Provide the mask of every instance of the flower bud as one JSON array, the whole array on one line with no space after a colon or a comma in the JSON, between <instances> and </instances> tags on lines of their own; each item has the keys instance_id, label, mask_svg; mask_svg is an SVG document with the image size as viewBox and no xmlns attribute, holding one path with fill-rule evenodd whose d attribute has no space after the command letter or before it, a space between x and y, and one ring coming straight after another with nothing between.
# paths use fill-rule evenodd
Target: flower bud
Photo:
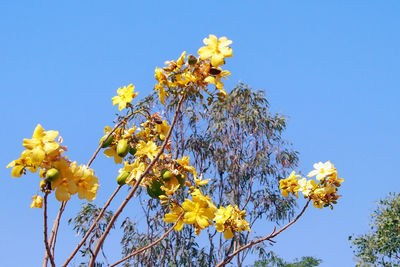
<instances>
[{"instance_id":1,"label":"flower bud","mask_svg":"<svg viewBox=\"0 0 400 267\"><path fill-rule=\"evenodd\" d=\"M212 67L209 71L210 74L213 75L217 75L221 73L221 70L217 68Z\"/></svg>"},{"instance_id":2,"label":"flower bud","mask_svg":"<svg viewBox=\"0 0 400 267\"><path fill-rule=\"evenodd\" d=\"M49 169L46 173L46 179L51 182L52 181L53 181L58 178L59 174L59 172L56 168L53 168Z\"/></svg>"},{"instance_id":3,"label":"flower bud","mask_svg":"<svg viewBox=\"0 0 400 267\"><path fill-rule=\"evenodd\" d=\"M135 155L137 151L136 147L132 147L132 145L129 150L129 152L131 155Z\"/></svg>"},{"instance_id":4,"label":"flower bud","mask_svg":"<svg viewBox=\"0 0 400 267\"><path fill-rule=\"evenodd\" d=\"M181 174L177 175L176 177L180 185L183 186L185 185L185 180L182 176Z\"/></svg>"},{"instance_id":5,"label":"flower bud","mask_svg":"<svg viewBox=\"0 0 400 267\"><path fill-rule=\"evenodd\" d=\"M126 139L123 139L119 141L117 147L117 152L118 156L123 157L125 157L129 151L129 147L128 142Z\"/></svg>"},{"instance_id":6,"label":"flower bud","mask_svg":"<svg viewBox=\"0 0 400 267\"><path fill-rule=\"evenodd\" d=\"M114 138L113 135L110 135L104 142L102 146L102 148L105 148L111 145L113 141ZM99 143L99 146L107 136L108 135L104 135L101 139Z\"/></svg>"},{"instance_id":7,"label":"flower bud","mask_svg":"<svg viewBox=\"0 0 400 267\"><path fill-rule=\"evenodd\" d=\"M172 174L168 169L167 171L166 169L162 171L162 177L164 181L168 181L172 178Z\"/></svg>"},{"instance_id":8,"label":"flower bud","mask_svg":"<svg viewBox=\"0 0 400 267\"><path fill-rule=\"evenodd\" d=\"M163 184L161 181L157 180L152 180L154 181L151 181L150 185L146 187L148 193L150 197L157 199L159 199L160 194L161 195L163 195L166 193L160 188L164 185Z\"/></svg>"},{"instance_id":9,"label":"flower bud","mask_svg":"<svg viewBox=\"0 0 400 267\"><path fill-rule=\"evenodd\" d=\"M189 65L193 65L197 63L197 58L193 55L188 55L188 61Z\"/></svg>"},{"instance_id":10,"label":"flower bud","mask_svg":"<svg viewBox=\"0 0 400 267\"><path fill-rule=\"evenodd\" d=\"M158 136L161 141L164 141L165 139L165 135L163 134L161 134Z\"/></svg>"},{"instance_id":11,"label":"flower bud","mask_svg":"<svg viewBox=\"0 0 400 267\"><path fill-rule=\"evenodd\" d=\"M120 185L124 185L126 183L126 179L127 179L130 173L126 171L122 171L117 177L117 183Z\"/></svg>"}]
</instances>

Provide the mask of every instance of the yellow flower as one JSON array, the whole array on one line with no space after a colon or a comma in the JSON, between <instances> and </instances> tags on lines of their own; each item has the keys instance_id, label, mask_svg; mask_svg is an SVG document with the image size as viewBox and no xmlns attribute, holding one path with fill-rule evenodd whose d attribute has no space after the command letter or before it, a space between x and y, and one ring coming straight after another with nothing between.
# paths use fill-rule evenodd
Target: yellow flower
<instances>
[{"instance_id":1,"label":"yellow flower","mask_svg":"<svg viewBox=\"0 0 400 267\"><path fill-rule=\"evenodd\" d=\"M295 174L295 171L292 171L289 177L285 179L281 180L280 179L280 184L279 189L283 192L281 192L284 197L288 197L288 194L291 193L293 194L296 193L296 197L298 198L298 191L299 189L298 180L297 178L302 176Z\"/></svg>"},{"instance_id":2,"label":"yellow flower","mask_svg":"<svg viewBox=\"0 0 400 267\"><path fill-rule=\"evenodd\" d=\"M74 177L74 181L77 187L76 190L80 199L87 199L88 201L92 201L95 199L99 185L98 182L98 178L94 176L94 172L93 170L88 168L84 165L77 166L77 162L73 162L70 167Z\"/></svg>"},{"instance_id":3,"label":"yellow flower","mask_svg":"<svg viewBox=\"0 0 400 267\"><path fill-rule=\"evenodd\" d=\"M211 83L215 85L217 89L223 89L224 84L222 83L221 78L228 79L225 77L232 74L229 71L225 70L223 71L221 71L218 75L212 76L208 76L204 81L208 83Z\"/></svg>"},{"instance_id":4,"label":"yellow flower","mask_svg":"<svg viewBox=\"0 0 400 267\"><path fill-rule=\"evenodd\" d=\"M183 66L185 62L184 60L186 55L186 51L184 51L181 55L179 59L177 60L176 65L177 63L177 68L179 68L179 69Z\"/></svg>"},{"instance_id":5,"label":"yellow flower","mask_svg":"<svg viewBox=\"0 0 400 267\"><path fill-rule=\"evenodd\" d=\"M202 175L200 175L199 179L195 178L194 179L196 185L199 186L205 185L208 184L209 180L210 179L202 180Z\"/></svg>"},{"instance_id":6,"label":"yellow flower","mask_svg":"<svg viewBox=\"0 0 400 267\"><path fill-rule=\"evenodd\" d=\"M130 103L133 99L135 97L139 94L137 93L135 93L134 90L135 87L131 84L127 86L129 87L124 86L123 88L119 88L117 91L118 96L114 96L112 99L113 103L113 105L115 105L119 104L119 111L120 111L126 107L127 103Z\"/></svg>"},{"instance_id":7,"label":"yellow flower","mask_svg":"<svg viewBox=\"0 0 400 267\"><path fill-rule=\"evenodd\" d=\"M165 119L162 123L163 124L156 124L156 127L155 128L159 135L163 135L165 137L167 134L170 128L167 123Z\"/></svg>"},{"instance_id":8,"label":"yellow flower","mask_svg":"<svg viewBox=\"0 0 400 267\"><path fill-rule=\"evenodd\" d=\"M74 181L74 176L72 171L67 160L61 157L60 161L55 162L53 163L55 168L59 171L59 175L58 178L51 182L51 188L56 191L55 192L56 199L59 201L66 201L70 199L71 195L75 194L77 191L77 187Z\"/></svg>"},{"instance_id":9,"label":"yellow flower","mask_svg":"<svg viewBox=\"0 0 400 267\"><path fill-rule=\"evenodd\" d=\"M164 89L164 87L158 84L157 84L155 88L156 92L158 89L158 93L160 101L164 106L165 104L165 96L169 96L169 95Z\"/></svg>"},{"instance_id":10,"label":"yellow flower","mask_svg":"<svg viewBox=\"0 0 400 267\"><path fill-rule=\"evenodd\" d=\"M114 157L114 161L117 165L118 164L122 163L122 157L118 156L117 152L116 151L116 147L118 146L114 145L108 148L109 149L104 150L104 154L108 157Z\"/></svg>"},{"instance_id":11,"label":"yellow flower","mask_svg":"<svg viewBox=\"0 0 400 267\"><path fill-rule=\"evenodd\" d=\"M29 170L29 171L33 173L36 172L38 167L34 165L30 157L28 157L29 152L25 150L21 154L21 158L13 161L8 164L7 168L13 167L12 171L11 172L12 177L21 177L21 175L25 173L25 168Z\"/></svg>"},{"instance_id":12,"label":"yellow flower","mask_svg":"<svg viewBox=\"0 0 400 267\"><path fill-rule=\"evenodd\" d=\"M224 223L225 225L225 223L231 216L233 208L232 205L230 205L226 207L227 208L221 207L216 211L214 221L216 222L216 226L215 226L217 231L221 232L225 231Z\"/></svg>"},{"instance_id":13,"label":"yellow flower","mask_svg":"<svg viewBox=\"0 0 400 267\"><path fill-rule=\"evenodd\" d=\"M333 174L336 173L336 169L335 169L333 164L329 161L328 161L324 163L320 162L314 164L313 166L315 170L311 170L313 171L309 172L308 177L311 177L316 176L317 181L318 180L321 180L328 176Z\"/></svg>"},{"instance_id":14,"label":"yellow flower","mask_svg":"<svg viewBox=\"0 0 400 267\"><path fill-rule=\"evenodd\" d=\"M214 204L213 205L208 195L207 197L203 196L199 190L195 190L192 194L192 201L186 198L182 205L185 212L183 222L187 224L194 224L195 230L196 235L199 235L201 230L211 225L212 225L212 220L215 216L214 212L217 210Z\"/></svg>"},{"instance_id":15,"label":"yellow flower","mask_svg":"<svg viewBox=\"0 0 400 267\"><path fill-rule=\"evenodd\" d=\"M147 143L141 140L136 146L137 151L135 155L138 157L143 156L147 156L151 161L156 156L158 152L158 148L156 144L152 141L148 141Z\"/></svg>"},{"instance_id":16,"label":"yellow flower","mask_svg":"<svg viewBox=\"0 0 400 267\"><path fill-rule=\"evenodd\" d=\"M33 134L32 139L23 139L23 145L29 152L28 156L31 160L35 166L39 166L43 161L47 155L55 151L59 148L59 144L53 140L58 136L58 131L45 131L39 123L35 129Z\"/></svg>"},{"instance_id":17,"label":"yellow flower","mask_svg":"<svg viewBox=\"0 0 400 267\"><path fill-rule=\"evenodd\" d=\"M160 85L162 85L166 84L167 80L167 79L163 70L163 69L156 67L155 72L155 79L157 80Z\"/></svg>"},{"instance_id":18,"label":"yellow flower","mask_svg":"<svg viewBox=\"0 0 400 267\"><path fill-rule=\"evenodd\" d=\"M197 179L197 174L196 169L192 166L190 166L189 157L190 156L185 156L181 158L183 159L178 159L176 160L179 165L185 170L192 173L195 179L196 177Z\"/></svg>"},{"instance_id":19,"label":"yellow flower","mask_svg":"<svg viewBox=\"0 0 400 267\"><path fill-rule=\"evenodd\" d=\"M224 64L224 58L228 57L232 57L232 49L228 46L233 42L225 37L222 37L218 39L215 35L210 34L208 40L206 37L203 41L206 46L202 47L198 50L198 54L199 54L201 59L204 60L211 58L211 64L215 67L217 67Z\"/></svg>"},{"instance_id":20,"label":"yellow flower","mask_svg":"<svg viewBox=\"0 0 400 267\"><path fill-rule=\"evenodd\" d=\"M125 184L129 184L133 185L139 178L145 170L146 168L146 164L138 159L137 158L133 164L129 164L128 162L125 162L125 166L124 166L123 170L129 172L130 174L127 179Z\"/></svg>"},{"instance_id":21,"label":"yellow flower","mask_svg":"<svg viewBox=\"0 0 400 267\"><path fill-rule=\"evenodd\" d=\"M318 185L316 184L314 180L308 180L305 178L298 180L299 189L298 190L302 192L304 196L308 198L310 194L311 191L315 189Z\"/></svg>"},{"instance_id":22,"label":"yellow flower","mask_svg":"<svg viewBox=\"0 0 400 267\"><path fill-rule=\"evenodd\" d=\"M30 208L42 208L43 204L43 198L41 196L37 195L36 195L32 197L33 200L30 206Z\"/></svg>"},{"instance_id":23,"label":"yellow flower","mask_svg":"<svg viewBox=\"0 0 400 267\"><path fill-rule=\"evenodd\" d=\"M216 223L216 230L220 232L224 232L224 238L229 239L233 237L235 232L250 231L249 223L244 219L246 216L246 210L240 211L237 205L234 206L230 205L225 208L221 207L216 211L214 220Z\"/></svg>"},{"instance_id":24,"label":"yellow flower","mask_svg":"<svg viewBox=\"0 0 400 267\"><path fill-rule=\"evenodd\" d=\"M173 204L171 207L171 213L165 214L164 221L167 223L175 223L184 211L180 206L176 205ZM178 231L182 230L183 226L183 217L181 217L178 222L176 226L173 228L177 231Z\"/></svg>"}]
</instances>

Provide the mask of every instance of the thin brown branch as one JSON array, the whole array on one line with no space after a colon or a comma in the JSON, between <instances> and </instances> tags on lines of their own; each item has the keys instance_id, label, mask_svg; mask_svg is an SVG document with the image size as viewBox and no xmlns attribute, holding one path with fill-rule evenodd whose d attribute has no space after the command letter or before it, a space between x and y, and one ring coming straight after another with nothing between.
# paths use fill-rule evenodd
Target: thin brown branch
<instances>
[{"instance_id":1,"label":"thin brown branch","mask_svg":"<svg viewBox=\"0 0 400 267\"><path fill-rule=\"evenodd\" d=\"M311 200L309 198L306 204L302 210L295 219L291 221L286 225L277 231L275 226L274 229L269 235L253 241L237 249L225 258L224 261L220 262L216 267L220 267L224 266L230 262L236 255L242 251L251 247L254 245L264 241L269 240L273 238L278 235L289 227L297 221L303 214L307 208Z\"/></svg>"},{"instance_id":2,"label":"thin brown branch","mask_svg":"<svg viewBox=\"0 0 400 267\"><path fill-rule=\"evenodd\" d=\"M176 221L174 225L170 228L159 238L147 246L139 249L137 249L131 252L131 254L116 262L111 265L108 266L111 267L112 267L117 265L129 259L130 258L135 256L145 251L146 250L151 248L160 242L172 231L179 221L183 215L184 214L181 214Z\"/></svg>"},{"instance_id":3,"label":"thin brown branch","mask_svg":"<svg viewBox=\"0 0 400 267\"><path fill-rule=\"evenodd\" d=\"M81 246L82 246L90 235L93 230L98 222L101 218L105 211L107 209L111 202L122 186L118 186L117 188L107 201L105 205L103 207L99 214L89 229L80 242L71 254L67 259L63 265L63 266L67 266L68 262L69 263L79 250ZM125 117L117 124L113 127L113 128L106 136L100 144L87 164L87 167L91 167L90 166L94 160L101 149L104 142L115 132L118 127L125 123L126 123L127 119L135 113L131 113Z\"/></svg>"},{"instance_id":4,"label":"thin brown branch","mask_svg":"<svg viewBox=\"0 0 400 267\"><path fill-rule=\"evenodd\" d=\"M119 123L114 126L114 127L103 140L99 145L98 147L89 161L87 165L87 167L91 167L90 166L96 157L100 150L101 150L102 146L107 139L112 135L119 126L125 123L126 123L127 119L131 116L132 116L132 113L122 119Z\"/></svg>"},{"instance_id":5,"label":"thin brown branch","mask_svg":"<svg viewBox=\"0 0 400 267\"><path fill-rule=\"evenodd\" d=\"M63 212L67 203L68 202L64 201L62 202L61 203L60 208L56 218L53 224L53 226L49 239L48 243L50 244L50 249L51 247L53 258L54 256L54 252L55 248L56 238L58 230L60 219ZM48 258L49 258L47 251L48 250L46 250L43 262L42 267L47 267Z\"/></svg>"},{"instance_id":6,"label":"thin brown branch","mask_svg":"<svg viewBox=\"0 0 400 267\"><path fill-rule=\"evenodd\" d=\"M96 246L94 251L94 255L90 261L89 266L93 267L97 256L102 245L115 222L129 201L134 195L136 193L137 189L144 177L150 170L157 161L163 152L167 144L170 137L178 116L180 109L185 98L183 94L179 101L174 117L169 130L161 148L155 157L140 176L127 196L112 217L110 221L102 235L99 239Z\"/></svg>"},{"instance_id":7,"label":"thin brown branch","mask_svg":"<svg viewBox=\"0 0 400 267\"><path fill-rule=\"evenodd\" d=\"M43 215L44 223L44 242L46 250L46 252L50 260L52 267L55 267L55 264L53 256L51 253L50 248L47 237L47 199L48 193L46 192L44 196L44 213L43 211L44 217ZM43 263L47 265L47 261Z\"/></svg>"},{"instance_id":8,"label":"thin brown branch","mask_svg":"<svg viewBox=\"0 0 400 267\"><path fill-rule=\"evenodd\" d=\"M63 201L60 206L59 212L58 213L51 233L49 239L49 243L51 247L53 256L54 258L54 253L56 241L56 239L58 231L60 219L63 212L67 203L67 201Z\"/></svg>"},{"instance_id":9,"label":"thin brown branch","mask_svg":"<svg viewBox=\"0 0 400 267\"><path fill-rule=\"evenodd\" d=\"M122 186L120 184L108 200L93 223L80 242L62 266L66 267L68 263L69 263L79 250L81 246L82 246L90 235L93 230L99 221L102 217L106 209L107 209L111 202Z\"/></svg>"}]
</instances>

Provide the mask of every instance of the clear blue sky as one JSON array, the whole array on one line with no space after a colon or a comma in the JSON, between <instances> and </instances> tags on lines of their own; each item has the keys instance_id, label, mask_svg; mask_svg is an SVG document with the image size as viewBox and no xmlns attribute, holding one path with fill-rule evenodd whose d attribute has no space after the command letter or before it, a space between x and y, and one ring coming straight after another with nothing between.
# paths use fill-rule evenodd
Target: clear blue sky
<instances>
[{"instance_id":1,"label":"clear blue sky","mask_svg":"<svg viewBox=\"0 0 400 267\"><path fill-rule=\"evenodd\" d=\"M255 88L265 90L273 110L289 115L289 122L286 136L300 153L301 163L298 169L308 173L314 162L331 160L345 179L341 192L343 197L333 211L310 208L302 220L275 239L278 243L271 249L288 260L307 255L321 258L324 262L322 266L355 266L348 240L349 234L367 232L369 216L375 205L375 201L400 188L399 168L400 96L400 53L400 1L223 1L182 2L176 1L39 1L3 1L0 5L0 111L3 127L0 136L3 141L0 172L2 192L0 199L2 205L0 235L1 266L38 266L43 256L42 226L42 212L29 208L30 197L36 193L39 179L36 174L12 180L7 164L18 157L22 150L22 139L31 137L34 128L38 122L46 129L59 130L69 148L68 155L72 159L85 164L95 150L105 124L110 125L118 108L112 106L111 98L119 87L133 82L142 97L151 91L154 84L154 68L162 65L165 60L177 58L183 50L193 53L202 45L202 39L212 33L233 40L234 57L227 60L226 68L233 73L227 85L228 90L240 80ZM102 156L93 166L102 183L96 203L102 203L115 186L116 166ZM56 257L61 261L77 242L65 220L77 212L81 201L74 196L63 219L62 233L59 238ZM118 239L111 236L106 245L114 254L111 258L118 259ZM50 215L56 215L58 205L51 204ZM271 232L269 226L263 233Z\"/></svg>"}]
</instances>

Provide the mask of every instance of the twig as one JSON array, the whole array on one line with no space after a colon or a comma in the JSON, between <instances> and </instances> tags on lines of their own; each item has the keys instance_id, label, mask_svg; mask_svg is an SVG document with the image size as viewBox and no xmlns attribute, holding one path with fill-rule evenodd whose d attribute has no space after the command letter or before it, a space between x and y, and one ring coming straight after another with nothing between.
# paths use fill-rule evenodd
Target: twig
<instances>
[{"instance_id":1,"label":"twig","mask_svg":"<svg viewBox=\"0 0 400 267\"><path fill-rule=\"evenodd\" d=\"M108 207L110 204L112 200L118 192L122 186L120 184L108 200L93 223L92 225L86 233L85 235L65 262L62 266L66 267L68 263L69 263L79 250L80 248L85 242L90 235L96 225L101 218L105 211Z\"/></svg>"},{"instance_id":2,"label":"twig","mask_svg":"<svg viewBox=\"0 0 400 267\"><path fill-rule=\"evenodd\" d=\"M56 218L53 224L53 226L49 239L48 243L50 244L50 249L51 247L53 258L54 256L54 252L56 240L56 236L57 236L60 219L63 212L67 203L66 201L63 201L60 206L60 208ZM47 267L48 258L49 258L47 251L48 250L46 250L43 262L42 267Z\"/></svg>"},{"instance_id":3,"label":"twig","mask_svg":"<svg viewBox=\"0 0 400 267\"><path fill-rule=\"evenodd\" d=\"M179 221L183 215L182 213L178 218L173 226L159 238L152 243L145 247L132 251L131 254L116 262L111 265L108 266L111 267L112 267L117 265L127 260L132 257L136 256L136 255L141 253L148 249L152 248L154 246L160 242L172 231Z\"/></svg>"},{"instance_id":4,"label":"twig","mask_svg":"<svg viewBox=\"0 0 400 267\"><path fill-rule=\"evenodd\" d=\"M129 114L129 115L125 117L117 124L114 127L103 140L99 145L98 147L89 161L87 165L89 168L93 161L96 157L100 150L101 150L102 146L106 141L115 131L119 126L125 123L126 123L127 119L131 116L133 115L131 114Z\"/></svg>"},{"instance_id":5,"label":"twig","mask_svg":"<svg viewBox=\"0 0 400 267\"><path fill-rule=\"evenodd\" d=\"M235 256L240 252L254 245L264 241L269 240L273 238L289 227L293 224L302 216L309 204L311 200L312 199L308 199L307 203L297 217L279 230L277 232L275 227L274 226L274 230L267 236L251 242L237 249L229 255L221 262L217 265L216 266L216 267L220 267L224 266L230 262L234 256Z\"/></svg>"},{"instance_id":6,"label":"twig","mask_svg":"<svg viewBox=\"0 0 400 267\"><path fill-rule=\"evenodd\" d=\"M183 94L179 101L178 106L169 130L161 148L155 157L140 176L129 193L127 197L126 197L112 217L110 221L102 235L99 239L94 251L94 255L89 262L89 266L94 267L95 260L104 241L112 227L124 208L132 197L133 197L137 189L145 175L146 175L160 157L167 144L170 137L178 116L179 111L185 97Z\"/></svg>"},{"instance_id":7,"label":"twig","mask_svg":"<svg viewBox=\"0 0 400 267\"><path fill-rule=\"evenodd\" d=\"M51 253L50 248L47 237L47 199L48 193L46 192L44 196L44 233L44 242L47 254L50 260L52 267L55 267L55 264L54 259ZM46 263L47 265L47 260Z\"/></svg>"},{"instance_id":8,"label":"twig","mask_svg":"<svg viewBox=\"0 0 400 267\"><path fill-rule=\"evenodd\" d=\"M122 186L118 186L117 188L108 200L93 223L80 242L71 254L67 259L63 265L63 266L67 266L68 262L69 263L79 250L81 246L82 246L90 235L96 225L101 218L108 206L109 206L111 202ZM101 149L104 143L115 131L118 127L124 123L126 123L127 119L135 113L131 113L120 121L120 122L113 127L113 128L103 140L99 145L98 147L91 158L88 162L87 167L91 167L90 166L94 160Z\"/></svg>"},{"instance_id":9,"label":"twig","mask_svg":"<svg viewBox=\"0 0 400 267\"><path fill-rule=\"evenodd\" d=\"M60 219L63 212L67 203L66 201L63 201L61 204L59 212L57 215L56 220L49 238L50 247L51 247L53 256L54 258L54 253L56 241L56 239L58 231Z\"/></svg>"}]
</instances>

